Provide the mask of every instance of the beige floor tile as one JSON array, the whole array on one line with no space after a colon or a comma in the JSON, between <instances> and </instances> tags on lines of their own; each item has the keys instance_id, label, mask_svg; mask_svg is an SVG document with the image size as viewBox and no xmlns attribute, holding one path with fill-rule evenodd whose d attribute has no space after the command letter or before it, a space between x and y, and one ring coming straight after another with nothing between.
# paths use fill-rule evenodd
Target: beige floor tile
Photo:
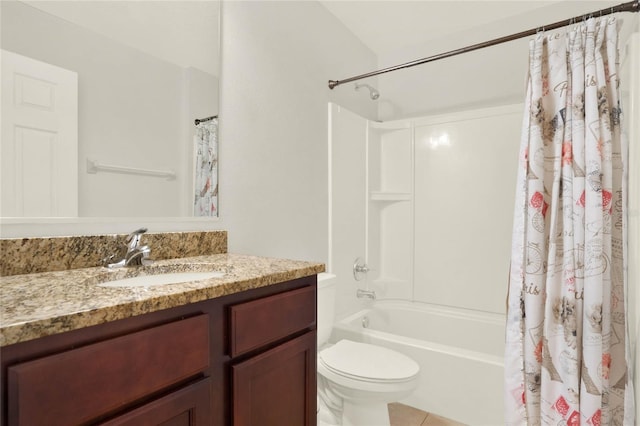
<instances>
[{"instance_id":1,"label":"beige floor tile","mask_svg":"<svg viewBox=\"0 0 640 426\"><path fill-rule=\"evenodd\" d=\"M428 413L426 418L421 426L465 426L464 424L430 413Z\"/></svg>"},{"instance_id":2,"label":"beige floor tile","mask_svg":"<svg viewBox=\"0 0 640 426\"><path fill-rule=\"evenodd\" d=\"M388 405L390 421L391 426L421 426L426 418L428 413L410 406L398 403L392 403Z\"/></svg>"}]
</instances>

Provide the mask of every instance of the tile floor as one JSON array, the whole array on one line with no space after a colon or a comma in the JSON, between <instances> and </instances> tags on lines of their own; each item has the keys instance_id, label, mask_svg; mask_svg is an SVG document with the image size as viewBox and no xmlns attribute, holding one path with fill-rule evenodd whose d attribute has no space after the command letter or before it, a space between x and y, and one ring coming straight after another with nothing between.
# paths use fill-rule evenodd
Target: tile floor
<instances>
[{"instance_id":1,"label":"tile floor","mask_svg":"<svg viewBox=\"0 0 640 426\"><path fill-rule=\"evenodd\" d=\"M463 424L440 416L417 409L413 407L398 403L392 403L388 405L391 426L464 426Z\"/></svg>"}]
</instances>

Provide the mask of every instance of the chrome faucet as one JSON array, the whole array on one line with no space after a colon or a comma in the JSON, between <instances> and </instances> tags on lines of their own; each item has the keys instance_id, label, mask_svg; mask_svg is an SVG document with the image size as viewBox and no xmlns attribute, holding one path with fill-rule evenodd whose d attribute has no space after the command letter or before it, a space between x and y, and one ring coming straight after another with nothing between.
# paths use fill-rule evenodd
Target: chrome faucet
<instances>
[{"instance_id":1,"label":"chrome faucet","mask_svg":"<svg viewBox=\"0 0 640 426\"><path fill-rule=\"evenodd\" d=\"M357 293L356 294L357 298L364 298L372 300L376 300L376 295L375 291L371 290L369 290L357 289Z\"/></svg>"},{"instance_id":2,"label":"chrome faucet","mask_svg":"<svg viewBox=\"0 0 640 426\"><path fill-rule=\"evenodd\" d=\"M123 259L115 263L109 263L105 266L109 268L113 268L133 266L141 266L146 264L149 262L148 257L151 251L150 247L146 245L140 246L141 235L148 231L146 228L141 228L134 231L126 237L126 242L127 250ZM113 259L114 255L113 255L106 259L107 261Z\"/></svg>"}]
</instances>

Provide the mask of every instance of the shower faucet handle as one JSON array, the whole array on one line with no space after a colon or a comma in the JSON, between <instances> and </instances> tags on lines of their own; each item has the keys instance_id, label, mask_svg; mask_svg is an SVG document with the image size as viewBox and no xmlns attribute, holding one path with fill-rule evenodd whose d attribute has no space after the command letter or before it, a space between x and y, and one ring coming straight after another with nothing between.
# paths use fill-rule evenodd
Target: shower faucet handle
<instances>
[{"instance_id":1,"label":"shower faucet handle","mask_svg":"<svg viewBox=\"0 0 640 426\"><path fill-rule=\"evenodd\" d=\"M361 281L367 273L371 270L362 259L358 257L358 258L355 259L353 266L353 271L354 279L357 281Z\"/></svg>"}]
</instances>

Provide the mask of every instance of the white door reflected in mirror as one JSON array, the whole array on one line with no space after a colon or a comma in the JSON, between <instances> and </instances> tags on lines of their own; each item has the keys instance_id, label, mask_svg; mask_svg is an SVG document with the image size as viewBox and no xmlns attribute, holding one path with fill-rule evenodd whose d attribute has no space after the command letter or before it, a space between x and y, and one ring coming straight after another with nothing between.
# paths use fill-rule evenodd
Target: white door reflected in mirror
<instances>
[{"instance_id":1,"label":"white door reflected in mirror","mask_svg":"<svg viewBox=\"0 0 640 426\"><path fill-rule=\"evenodd\" d=\"M76 217L78 213L78 76L75 72L8 51L1 50L2 97L1 178L2 197L0 207L0 217Z\"/></svg>"}]
</instances>

